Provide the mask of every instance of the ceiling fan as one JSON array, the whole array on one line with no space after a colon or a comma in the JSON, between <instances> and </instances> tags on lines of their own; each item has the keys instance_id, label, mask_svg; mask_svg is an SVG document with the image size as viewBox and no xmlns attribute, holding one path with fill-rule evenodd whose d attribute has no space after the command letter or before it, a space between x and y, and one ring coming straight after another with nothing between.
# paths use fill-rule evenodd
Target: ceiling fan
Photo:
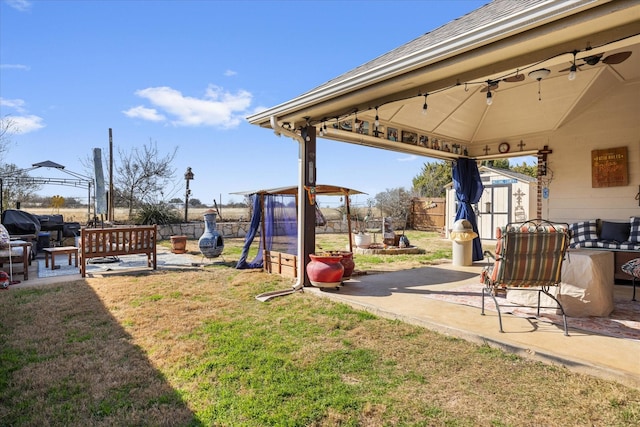
<instances>
[{"instance_id":1,"label":"ceiling fan","mask_svg":"<svg viewBox=\"0 0 640 427\"><path fill-rule=\"evenodd\" d=\"M603 58L604 53L602 53L581 58L582 61L585 61L581 64L575 64L575 69L579 71L581 66L588 65L593 66L601 62L605 64L612 65L620 64L630 57L632 53L631 51L623 51L608 56ZM562 72L571 71L574 66L574 64L570 67L559 71Z\"/></svg>"},{"instance_id":2,"label":"ceiling fan","mask_svg":"<svg viewBox=\"0 0 640 427\"><path fill-rule=\"evenodd\" d=\"M506 82L511 83L523 81L525 78L524 74L518 74L501 79L497 80L489 80L486 86L481 89L481 92L494 91L498 88L500 82Z\"/></svg>"}]
</instances>

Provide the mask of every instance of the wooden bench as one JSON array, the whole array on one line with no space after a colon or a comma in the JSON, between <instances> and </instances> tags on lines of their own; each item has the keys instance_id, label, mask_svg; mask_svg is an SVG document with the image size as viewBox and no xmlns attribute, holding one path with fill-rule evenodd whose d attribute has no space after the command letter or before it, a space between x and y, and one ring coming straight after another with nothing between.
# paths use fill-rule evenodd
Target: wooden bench
<instances>
[{"instance_id":1,"label":"wooden bench","mask_svg":"<svg viewBox=\"0 0 640 427\"><path fill-rule=\"evenodd\" d=\"M107 228L82 228L80 232L79 249L78 253L80 262L81 277L86 277L86 266L89 259L137 254L147 254L148 266L154 270L157 270L157 251L156 247L157 235L157 225L149 226L126 226Z\"/></svg>"}]
</instances>

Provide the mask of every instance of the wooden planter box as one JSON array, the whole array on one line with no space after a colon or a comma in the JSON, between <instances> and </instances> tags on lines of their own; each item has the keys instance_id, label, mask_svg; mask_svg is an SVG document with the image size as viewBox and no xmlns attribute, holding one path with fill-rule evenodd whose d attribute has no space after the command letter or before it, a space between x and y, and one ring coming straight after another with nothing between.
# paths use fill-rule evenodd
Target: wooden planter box
<instances>
[{"instance_id":1,"label":"wooden planter box","mask_svg":"<svg viewBox=\"0 0 640 427\"><path fill-rule=\"evenodd\" d=\"M290 254L273 251L263 251L263 269L268 272L283 275L281 276L288 277L297 278L297 256Z\"/></svg>"}]
</instances>

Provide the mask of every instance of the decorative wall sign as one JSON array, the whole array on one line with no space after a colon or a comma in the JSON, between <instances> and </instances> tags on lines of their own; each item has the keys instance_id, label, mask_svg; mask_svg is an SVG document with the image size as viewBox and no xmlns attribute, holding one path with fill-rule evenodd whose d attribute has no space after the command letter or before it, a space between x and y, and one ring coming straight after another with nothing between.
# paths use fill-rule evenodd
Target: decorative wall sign
<instances>
[{"instance_id":1,"label":"decorative wall sign","mask_svg":"<svg viewBox=\"0 0 640 427\"><path fill-rule=\"evenodd\" d=\"M614 148L599 150L592 150L592 188L619 186L624 186L628 184L628 152L627 147Z\"/></svg>"}]
</instances>

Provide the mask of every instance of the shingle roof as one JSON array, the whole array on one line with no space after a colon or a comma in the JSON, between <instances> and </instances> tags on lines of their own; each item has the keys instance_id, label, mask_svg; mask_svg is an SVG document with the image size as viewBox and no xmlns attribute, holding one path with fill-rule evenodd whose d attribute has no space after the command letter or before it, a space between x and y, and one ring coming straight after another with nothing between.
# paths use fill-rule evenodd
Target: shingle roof
<instances>
[{"instance_id":1,"label":"shingle roof","mask_svg":"<svg viewBox=\"0 0 640 427\"><path fill-rule=\"evenodd\" d=\"M536 182L537 179L528 175L517 172L507 169L493 168L486 166L481 166L479 169L489 171L520 180L521 181L532 182Z\"/></svg>"},{"instance_id":2,"label":"shingle roof","mask_svg":"<svg viewBox=\"0 0 640 427\"><path fill-rule=\"evenodd\" d=\"M515 16L531 10L537 6L552 3L558 3L558 0L493 0L485 5L423 35L337 77L316 88L317 89L345 80L376 68L424 51L437 45L449 42L453 39L463 37L488 25L492 25L501 20L511 20ZM564 3L576 5L576 2L563 1Z\"/></svg>"}]
</instances>

